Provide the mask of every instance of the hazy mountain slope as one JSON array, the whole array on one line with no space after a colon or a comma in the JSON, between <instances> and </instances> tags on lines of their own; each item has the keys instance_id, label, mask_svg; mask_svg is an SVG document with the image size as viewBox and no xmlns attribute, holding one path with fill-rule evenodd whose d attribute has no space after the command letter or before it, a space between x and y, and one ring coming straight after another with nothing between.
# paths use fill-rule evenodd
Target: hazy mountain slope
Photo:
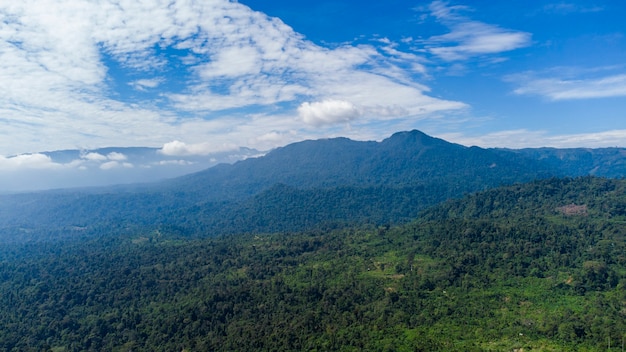
<instances>
[{"instance_id":1,"label":"hazy mountain slope","mask_svg":"<svg viewBox=\"0 0 626 352\"><path fill-rule=\"evenodd\" d=\"M498 186L557 176L578 175L584 166L577 167L573 157L563 157L569 164L559 164L555 158L548 159L524 152L466 147L428 136L418 131L398 132L382 142L363 142L340 138L298 142L275 150L262 157L246 159L232 164L221 164L203 171L159 183L137 187L118 187L23 194L2 197L0 204L0 226L8 236L15 235L15 228L43 231L50 228L115 224L164 225L183 226L193 232L200 227L203 234L212 234L257 231L292 231L319 226L332 226L359 223L397 223L413 218L421 209L447 199ZM611 154L611 163L600 153L595 161L606 166L607 172L618 175L621 169L611 170L610 165L620 165L621 159Z\"/></svg>"},{"instance_id":2,"label":"hazy mountain slope","mask_svg":"<svg viewBox=\"0 0 626 352\"><path fill-rule=\"evenodd\" d=\"M194 197L200 195L208 197L208 210L196 207L185 214L207 229L221 233L295 231L316 226L332 226L362 223L398 223L413 219L421 209L450 198L500 185L527 181L561 174L556 170L543 164L514 154L502 155L495 151L461 146L428 136L418 131L397 133L382 142L356 142L344 138L296 143L272 152L262 158L240 162L231 166L225 165L174 180L177 188L188 184ZM255 195L249 199L228 203L215 209L215 199L232 199L244 195Z\"/></svg>"},{"instance_id":3,"label":"hazy mountain slope","mask_svg":"<svg viewBox=\"0 0 626 352\"><path fill-rule=\"evenodd\" d=\"M344 138L335 138L322 140L297 142L272 151L262 157L249 159L229 165L221 165L196 173L179 178L165 184L165 189L180 190L212 199L242 199L253 195L278 183L282 183L297 187L304 187L309 188L364 183L360 174L361 165L377 147L379 143L354 141Z\"/></svg>"},{"instance_id":4,"label":"hazy mountain slope","mask_svg":"<svg viewBox=\"0 0 626 352\"><path fill-rule=\"evenodd\" d=\"M582 148L561 149L555 148L528 148L530 149L511 150L507 149L505 153L513 152L535 160L539 160L560 169L568 175L573 176L593 175L605 177L618 178L626 176L626 148L600 148L596 149Z\"/></svg>"},{"instance_id":5,"label":"hazy mountain slope","mask_svg":"<svg viewBox=\"0 0 626 352\"><path fill-rule=\"evenodd\" d=\"M427 184L446 184L460 192L479 189L551 176L560 175L558 169L513 153L505 155L487 149L466 147L428 136L419 131L399 132L379 143L354 141L343 138L299 142L275 150L260 158L249 159L230 165L221 165L173 180L169 185L170 189L182 190L194 194L201 194L211 199L235 199L250 196L278 183L304 189L340 186L385 186Z\"/></svg>"}]
</instances>

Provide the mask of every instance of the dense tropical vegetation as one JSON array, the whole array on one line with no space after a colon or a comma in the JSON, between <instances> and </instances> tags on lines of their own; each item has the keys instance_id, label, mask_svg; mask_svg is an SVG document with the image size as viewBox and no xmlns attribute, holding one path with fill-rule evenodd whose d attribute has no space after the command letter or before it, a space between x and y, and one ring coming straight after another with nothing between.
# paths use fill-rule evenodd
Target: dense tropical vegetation
<instances>
[{"instance_id":1,"label":"dense tropical vegetation","mask_svg":"<svg viewBox=\"0 0 626 352\"><path fill-rule=\"evenodd\" d=\"M151 184L84 189L73 189L24 194L0 195L0 243L54 233L54 238L73 232L77 228L92 230L99 226L107 229L111 224L175 226L193 235L201 227L203 232L214 234L236 234L246 232L304 231L320 227L352 226L367 223L378 225L404 223L415 218L419 211L450 198L499 186L553 177L576 177L590 174L608 177L626 177L625 150L620 148L592 149L541 149L509 150L466 147L428 136L419 131L398 132L382 142L363 142L340 138L299 142L275 150L262 157L243 160L232 165L224 164L187 176Z\"/></svg>"},{"instance_id":2,"label":"dense tropical vegetation","mask_svg":"<svg viewBox=\"0 0 626 352\"><path fill-rule=\"evenodd\" d=\"M545 180L499 188L452 200L421 212L415 221L399 226L365 225L268 234L252 233L230 236L213 236L201 227L181 229L175 226L117 223L104 227L73 228L51 240L26 240L0 246L0 350L7 351L192 351L205 350L482 351L490 350L599 351L621 347L626 331L626 181L589 177Z\"/></svg>"}]
</instances>

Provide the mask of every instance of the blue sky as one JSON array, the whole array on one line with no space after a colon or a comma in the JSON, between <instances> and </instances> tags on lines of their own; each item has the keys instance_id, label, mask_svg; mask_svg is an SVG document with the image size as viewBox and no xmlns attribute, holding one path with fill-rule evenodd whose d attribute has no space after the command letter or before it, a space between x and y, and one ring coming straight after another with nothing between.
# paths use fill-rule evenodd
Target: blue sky
<instances>
[{"instance_id":1,"label":"blue sky","mask_svg":"<svg viewBox=\"0 0 626 352\"><path fill-rule=\"evenodd\" d=\"M134 0L27 0L0 4L0 169L62 167L81 165L59 165L37 152L64 149L139 146L159 147L166 156L200 155L233 150L240 146L266 150L300 140L342 136L358 140L380 140L400 130L417 129L452 142L485 147L626 147L626 6L623 1L467 1L243 0L236 2L221 0L158 0L142 2Z\"/></svg>"}]
</instances>

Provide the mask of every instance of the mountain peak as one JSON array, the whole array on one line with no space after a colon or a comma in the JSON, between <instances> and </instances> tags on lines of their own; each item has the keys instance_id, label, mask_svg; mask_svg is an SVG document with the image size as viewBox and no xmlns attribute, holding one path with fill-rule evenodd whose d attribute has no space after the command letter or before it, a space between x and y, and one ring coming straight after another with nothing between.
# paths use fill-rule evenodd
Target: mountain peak
<instances>
[{"instance_id":1,"label":"mountain peak","mask_svg":"<svg viewBox=\"0 0 626 352\"><path fill-rule=\"evenodd\" d=\"M417 130L413 130L409 131L404 131L395 133L391 136L380 143L395 147L405 145L418 146L451 145L455 145L452 143L450 143L441 139L430 136L421 131Z\"/></svg>"}]
</instances>

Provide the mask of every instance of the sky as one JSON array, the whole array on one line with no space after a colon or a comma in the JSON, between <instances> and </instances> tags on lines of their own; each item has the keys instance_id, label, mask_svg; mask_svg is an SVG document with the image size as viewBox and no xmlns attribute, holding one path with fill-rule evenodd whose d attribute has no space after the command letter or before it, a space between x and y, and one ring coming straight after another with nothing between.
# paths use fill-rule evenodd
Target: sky
<instances>
[{"instance_id":1,"label":"sky","mask_svg":"<svg viewBox=\"0 0 626 352\"><path fill-rule=\"evenodd\" d=\"M417 129L450 142L485 147L626 147L626 3L622 1L525 1L289 0L28 0L16 1L0 0L0 171L23 168L80 167L81 161L60 165L39 151L140 146L160 148L160 154L171 156L207 155L247 147L262 151L302 140L342 136L357 140L381 140L398 131ZM118 160L105 160L119 166L129 167Z\"/></svg>"}]
</instances>

